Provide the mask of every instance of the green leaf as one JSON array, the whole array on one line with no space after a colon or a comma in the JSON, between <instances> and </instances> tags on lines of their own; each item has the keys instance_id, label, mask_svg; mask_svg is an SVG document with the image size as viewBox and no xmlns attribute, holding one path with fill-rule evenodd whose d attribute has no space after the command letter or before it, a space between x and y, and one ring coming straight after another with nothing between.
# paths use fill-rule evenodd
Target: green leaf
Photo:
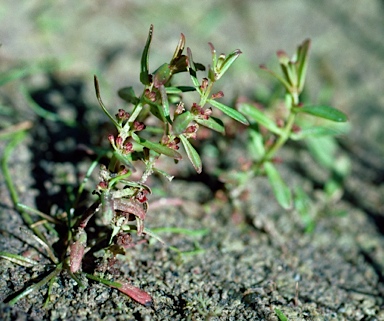
<instances>
[{"instance_id":1,"label":"green leaf","mask_svg":"<svg viewBox=\"0 0 384 321\"><path fill-rule=\"evenodd\" d=\"M279 204L285 209L290 209L291 207L292 202L291 197L291 193L288 187L284 182L281 177L274 165L270 162L265 162L264 167L265 171L271 184L276 198Z\"/></svg>"},{"instance_id":2,"label":"green leaf","mask_svg":"<svg viewBox=\"0 0 384 321\"><path fill-rule=\"evenodd\" d=\"M195 87L187 86L179 86L175 87L165 87L166 93L169 94L180 94L184 92L191 92L196 90Z\"/></svg>"},{"instance_id":3,"label":"green leaf","mask_svg":"<svg viewBox=\"0 0 384 321\"><path fill-rule=\"evenodd\" d=\"M164 85L160 85L160 87L158 88L160 92L162 104L163 109L163 113L166 120L171 124L172 122L170 118L170 114L168 97L165 89Z\"/></svg>"},{"instance_id":4,"label":"green leaf","mask_svg":"<svg viewBox=\"0 0 384 321\"><path fill-rule=\"evenodd\" d=\"M220 119L210 116L207 120L205 119L197 118L195 119L196 123L197 123L211 129L224 135L225 133L225 128L223 123Z\"/></svg>"},{"instance_id":5,"label":"green leaf","mask_svg":"<svg viewBox=\"0 0 384 321\"><path fill-rule=\"evenodd\" d=\"M132 137L134 141L143 146L160 154L163 154L169 157L179 160L183 159L182 158L181 154L179 153L175 150L161 144L152 142L140 137L134 133L132 133Z\"/></svg>"},{"instance_id":6,"label":"green leaf","mask_svg":"<svg viewBox=\"0 0 384 321\"><path fill-rule=\"evenodd\" d=\"M154 72L153 77L153 84L155 88L160 88L160 86L164 86L170 79L172 75L171 68L170 70L170 65L167 63L165 63L162 65Z\"/></svg>"},{"instance_id":7,"label":"green leaf","mask_svg":"<svg viewBox=\"0 0 384 321\"><path fill-rule=\"evenodd\" d=\"M251 118L258 123L266 128L270 131L275 134L280 135L282 134L282 129L277 126L275 122L268 117L261 111L254 106L251 105L247 103L244 103L240 104L239 109L242 113Z\"/></svg>"},{"instance_id":8,"label":"green leaf","mask_svg":"<svg viewBox=\"0 0 384 321\"><path fill-rule=\"evenodd\" d=\"M293 88L292 87L290 83L284 78L278 74L273 71L269 69L264 65L260 65L260 68L265 71L272 75L274 77L279 81L280 81L287 91L287 92L291 92Z\"/></svg>"},{"instance_id":9,"label":"green leaf","mask_svg":"<svg viewBox=\"0 0 384 321\"><path fill-rule=\"evenodd\" d=\"M168 122L167 121L164 114L162 106L155 104L152 102L150 103L149 104L150 108L150 112L156 117L164 123ZM146 102L148 102L147 99Z\"/></svg>"},{"instance_id":10,"label":"green leaf","mask_svg":"<svg viewBox=\"0 0 384 321\"><path fill-rule=\"evenodd\" d=\"M325 136L314 139L316 138L309 137L305 140L308 149L313 158L322 166L330 170L334 169L335 159L335 154L338 148L336 140L333 137Z\"/></svg>"},{"instance_id":11,"label":"green leaf","mask_svg":"<svg viewBox=\"0 0 384 321\"><path fill-rule=\"evenodd\" d=\"M346 115L342 112L332 107L326 106L306 106L302 107L297 107L293 109L294 112L299 113L301 112L309 114L336 122L345 122L348 120Z\"/></svg>"},{"instance_id":12,"label":"green leaf","mask_svg":"<svg viewBox=\"0 0 384 321\"><path fill-rule=\"evenodd\" d=\"M245 116L233 108L225 105L221 103L216 100L212 99L208 99L207 102L211 104L214 108L215 107L220 110L227 115L237 121L244 124L245 125L249 125L249 123Z\"/></svg>"},{"instance_id":13,"label":"green leaf","mask_svg":"<svg viewBox=\"0 0 384 321\"><path fill-rule=\"evenodd\" d=\"M297 51L297 60L298 66L297 70L298 78L298 87L299 93L302 91L304 86L306 75L308 63L308 60L310 45L311 44L310 39L306 39L299 47Z\"/></svg>"},{"instance_id":14,"label":"green leaf","mask_svg":"<svg viewBox=\"0 0 384 321\"><path fill-rule=\"evenodd\" d=\"M249 145L249 149L251 153L251 157L256 161L258 161L265 155L265 151L263 138L259 131L254 128L251 127L253 127L252 125L248 132L249 134L250 141Z\"/></svg>"},{"instance_id":15,"label":"green leaf","mask_svg":"<svg viewBox=\"0 0 384 321\"><path fill-rule=\"evenodd\" d=\"M188 56L187 63L187 68L191 78L196 90L200 93L200 86L199 82L197 78L196 69L195 65L193 61L192 53L190 49L191 48L187 48L187 58Z\"/></svg>"},{"instance_id":16,"label":"green leaf","mask_svg":"<svg viewBox=\"0 0 384 321\"><path fill-rule=\"evenodd\" d=\"M125 87L118 90L118 96L127 102L136 105L138 104L140 100L136 96L132 87Z\"/></svg>"},{"instance_id":17,"label":"green leaf","mask_svg":"<svg viewBox=\"0 0 384 321\"><path fill-rule=\"evenodd\" d=\"M315 127L303 128L299 131L300 132L290 134L290 138L293 140L297 140L304 139L308 137L313 137L332 136L339 135L345 132L345 128L328 127L320 126L313 126Z\"/></svg>"},{"instance_id":18,"label":"green leaf","mask_svg":"<svg viewBox=\"0 0 384 321\"><path fill-rule=\"evenodd\" d=\"M150 83L149 68L149 50L152 39L153 31L153 26L151 23L150 27L147 40L142 54L141 63L140 81L145 85L149 85Z\"/></svg>"},{"instance_id":19,"label":"green leaf","mask_svg":"<svg viewBox=\"0 0 384 321\"><path fill-rule=\"evenodd\" d=\"M187 155L192 164L195 169L197 173L201 173L202 169L202 163L199 155L195 149L192 145L184 135L181 135L179 136L184 147L187 153Z\"/></svg>"},{"instance_id":20,"label":"green leaf","mask_svg":"<svg viewBox=\"0 0 384 321\"><path fill-rule=\"evenodd\" d=\"M174 120L172 125L173 131L175 135L179 135L183 133L193 119L195 117L188 111L185 112L177 116Z\"/></svg>"},{"instance_id":21,"label":"green leaf","mask_svg":"<svg viewBox=\"0 0 384 321\"><path fill-rule=\"evenodd\" d=\"M115 118L115 117L112 116L106 108L101 98L100 93L99 84L96 75L94 75L94 85L96 93L96 94L99 104L103 111L110 119L117 129L120 129L121 127L117 122Z\"/></svg>"},{"instance_id":22,"label":"green leaf","mask_svg":"<svg viewBox=\"0 0 384 321\"><path fill-rule=\"evenodd\" d=\"M20 255L14 254L7 252L0 252L0 257L8 260L19 265L26 267L31 267L40 263L36 261Z\"/></svg>"},{"instance_id":23,"label":"green leaf","mask_svg":"<svg viewBox=\"0 0 384 321\"><path fill-rule=\"evenodd\" d=\"M286 317L282 311L276 308L274 310L280 321L289 321L287 317Z\"/></svg>"},{"instance_id":24,"label":"green leaf","mask_svg":"<svg viewBox=\"0 0 384 321\"><path fill-rule=\"evenodd\" d=\"M224 61L220 64L218 72L215 78L217 80L221 78L228 69L234 62L239 56L242 52L238 49L234 51L226 57ZM219 64L221 62L218 62L218 66Z\"/></svg>"}]
</instances>

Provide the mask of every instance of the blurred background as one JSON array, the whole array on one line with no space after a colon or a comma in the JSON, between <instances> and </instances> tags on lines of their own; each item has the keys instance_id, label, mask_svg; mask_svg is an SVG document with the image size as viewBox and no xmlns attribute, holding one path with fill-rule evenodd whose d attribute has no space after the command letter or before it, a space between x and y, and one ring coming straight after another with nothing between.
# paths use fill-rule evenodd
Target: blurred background
<instances>
[{"instance_id":1,"label":"blurred background","mask_svg":"<svg viewBox=\"0 0 384 321\"><path fill-rule=\"evenodd\" d=\"M261 63L277 69L275 51L282 49L292 56L297 46L306 38L312 38L307 92L312 102L329 103L348 114L353 128L347 138L383 156L384 148L380 138L384 136L383 116L384 60L384 0L355 1L277 0L193 0L111 0L107 1L95 0L54 0L2 0L0 6L0 72L6 72L15 67L27 73L38 74L53 63L58 77L80 79L86 87L83 92L89 101L95 101L92 78L95 73L101 80L104 99L109 106L118 106L121 102L115 93L122 86L139 86L140 57L150 24L154 24L154 34L151 50L150 70L170 60L181 32L185 34L188 46L192 48L195 60L207 64L210 58L208 42L212 42L218 52L228 53L238 48L244 52L230 71L231 76L224 77L220 84L228 100L234 100L239 94L252 98L268 93L272 80L270 76L258 68ZM29 81L29 86L42 86L44 79L34 76ZM1 114L7 114L7 110L2 109Z\"/></svg>"}]
</instances>

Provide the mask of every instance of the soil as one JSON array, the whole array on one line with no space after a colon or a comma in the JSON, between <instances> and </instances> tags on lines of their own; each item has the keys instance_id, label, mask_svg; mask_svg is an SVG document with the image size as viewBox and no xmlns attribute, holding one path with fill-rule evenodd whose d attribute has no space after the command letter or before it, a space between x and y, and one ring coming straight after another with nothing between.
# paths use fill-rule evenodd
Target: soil
<instances>
[{"instance_id":1,"label":"soil","mask_svg":"<svg viewBox=\"0 0 384 321\"><path fill-rule=\"evenodd\" d=\"M142 306L115 290L84 278L87 287L82 288L64 271L53 284L47 307L43 307L49 288L45 286L11 306L7 302L13 295L49 273L51 267L45 253L27 232L20 214L15 211L2 172L0 172L0 250L18 254L40 260L42 264L31 269L0 259L1 290L0 320L279 320L275 310L280 309L289 320L384 320L384 150L382 145L384 112L382 91L384 48L379 38L383 31L381 0L364 5L355 0L346 5L328 0L321 6L315 1L231 1L227 3L198 1L182 5L167 3L155 12L156 2L149 0L147 6L135 1L85 2L81 5L74 1L47 6L34 2L15 10L15 2L9 0L0 5L3 22L0 55L8 66L1 66L2 71L21 65L34 66L44 57L55 57L57 64L53 71L24 69L31 75L1 87L1 129L27 121L31 125L26 137L12 152L9 166L21 203L49 214L60 213L67 208L69 191L78 187L93 159L81 146L108 147L106 136L110 129L93 96L92 73L102 75L102 94L110 109L122 106L114 92L131 81L137 87L140 54L149 24L154 22L153 64L172 54L179 32L184 32L193 50L210 41L227 52L238 46L244 53L245 58L231 75L240 81L222 83L228 101L236 95L259 96L271 86L256 69L261 62L273 65L272 54L279 48L291 53L304 38L311 37L313 45L308 95L315 100L327 99L348 114L352 128L349 134L339 137L338 156L347 157L351 165L350 173L343 184L343 192L337 200L328 199L324 190L329 173L316 165L302 144L289 144L279 155L284 161L278 168L291 188L302 187L311 197L309 213L314 224L309 232L303 217L295 210L287 211L279 207L265 178L255 178L248 183L247 192L239 197L236 211L225 196L224 188L214 172L217 167L223 170L237 168L244 157L245 142L244 133L230 138L212 137L199 146L204 162L204 171L199 177L187 162L165 162L160 165L177 177L169 184L155 177L150 182L153 192L146 222L147 228L187 228L197 233L158 232L167 244L152 241L138 244L106 276L128 281L152 295L154 304L150 307ZM43 117L31 109L32 101L60 117L59 121ZM91 193L97 178L96 169L85 188ZM9 141L10 137L0 140L0 156ZM52 233L46 236L55 244L59 238ZM24 87L31 99L22 94ZM178 18L170 19L172 11ZM202 48L197 56L204 57ZM84 201L90 205L90 195Z\"/></svg>"}]
</instances>

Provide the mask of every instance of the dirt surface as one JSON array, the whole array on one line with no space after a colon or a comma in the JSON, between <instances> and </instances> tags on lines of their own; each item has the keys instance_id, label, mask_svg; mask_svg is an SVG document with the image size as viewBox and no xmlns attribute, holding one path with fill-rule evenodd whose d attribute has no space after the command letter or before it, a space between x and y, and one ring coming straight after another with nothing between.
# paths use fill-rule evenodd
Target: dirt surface
<instances>
[{"instance_id":1,"label":"dirt surface","mask_svg":"<svg viewBox=\"0 0 384 321\"><path fill-rule=\"evenodd\" d=\"M319 168L301 145L289 144L280 155L285 161L278 168L293 189L300 185L311 197L311 216L315 223L313 232L306 232L304 222L297 211L285 211L278 206L265 179L259 178L251 181L246 194L239 201L240 207L236 212L223 195L222 186L214 174L215 167L236 168L244 155L244 137L219 140L219 154L210 153L209 143L200 145L205 167L203 175L194 175L190 164L161 164L177 178L167 184L154 177L150 183L153 189L146 225L150 228L180 227L198 231L195 235L165 232L159 233L166 243L152 242L136 245L116 268L115 278L129 281L153 295L153 308L144 307L112 289L94 282L83 280L89 286L82 288L64 272L53 285L48 306L43 308L47 293L47 286L14 304L1 303L0 320L277 320L276 307L290 320L384 320L384 151L382 142L384 114L382 88L384 77L384 47L381 37L384 27L382 20L383 1L360 2L324 1L321 6L315 1L229 1L224 5L219 1L165 2L159 7L159 1L133 1L85 2L72 1L44 4L38 1L24 1L22 6L9 0L0 4L1 72L20 66L34 74L1 87L1 129L26 121L32 124L25 139L12 153L10 168L21 202L46 213L55 213L66 209L68 190L77 186L93 160L78 146L106 146L107 120L97 107L92 86L92 76L95 72L102 80L103 96L112 110L122 105L114 91L127 84L138 86L139 59L149 24L155 24L152 67L166 61L172 54L180 32L184 32L197 60L209 57L207 41L213 42L218 50L228 52L239 47L244 53L231 75L236 81L219 83L229 101L236 95L257 96L270 88L268 77L258 71L259 63L273 64L273 52L283 48L290 54L303 39L310 37L312 41L308 96L315 101L326 101L347 113L351 124L350 133L339 138L339 155L349 158L351 166L340 201L332 202L325 197L324 187L329 173ZM0 250L24 255L50 263L23 228L23 220L13 207L1 172L0 181ZM48 273L49 265L26 268L1 259L1 302ZM40 117L31 107L31 100L61 117L61 122ZM41 70L41 61L55 61L54 73ZM91 192L97 177L97 169L86 187ZM0 140L0 154L2 154L9 139ZM25 87L32 100L22 94ZM52 242L57 242L57 236L49 235Z\"/></svg>"}]
</instances>

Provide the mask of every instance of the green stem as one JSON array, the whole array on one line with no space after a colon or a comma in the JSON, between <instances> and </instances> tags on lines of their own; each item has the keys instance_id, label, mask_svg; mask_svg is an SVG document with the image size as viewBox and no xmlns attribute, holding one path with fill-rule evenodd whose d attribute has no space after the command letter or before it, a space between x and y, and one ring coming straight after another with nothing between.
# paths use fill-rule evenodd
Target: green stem
<instances>
[{"instance_id":1,"label":"green stem","mask_svg":"<svg viewBox=\"0 0 384 321\"><path fill-rule=\"evenodd\" d=\"M99 277L92 275L93 274L84 273L86 276L88 278L101 283L108 286L116 288L121 288L122 286L122 284L121 283L109 281Z\"/></svg>"},{"instance_id":2,"label":"green stem","mask_svg":"<svg viewBox=\"0 0 384 321\"><path fill-rule=\"evenodd\" d=\"M269 147L264 155L261 160L256 163L252 168L253 172L258 175L262 166L265 162L269 161L274 157L277 152L286 142L289 138L291 132L295 121L296 113L292 111L293 107L299 105L299 99L297 93L293 92L288 93L291 97L291 105L286 107L289 111L289 115L285 126L281 134L276 141L276 142Z\"/></svg>"}]
</instances>

